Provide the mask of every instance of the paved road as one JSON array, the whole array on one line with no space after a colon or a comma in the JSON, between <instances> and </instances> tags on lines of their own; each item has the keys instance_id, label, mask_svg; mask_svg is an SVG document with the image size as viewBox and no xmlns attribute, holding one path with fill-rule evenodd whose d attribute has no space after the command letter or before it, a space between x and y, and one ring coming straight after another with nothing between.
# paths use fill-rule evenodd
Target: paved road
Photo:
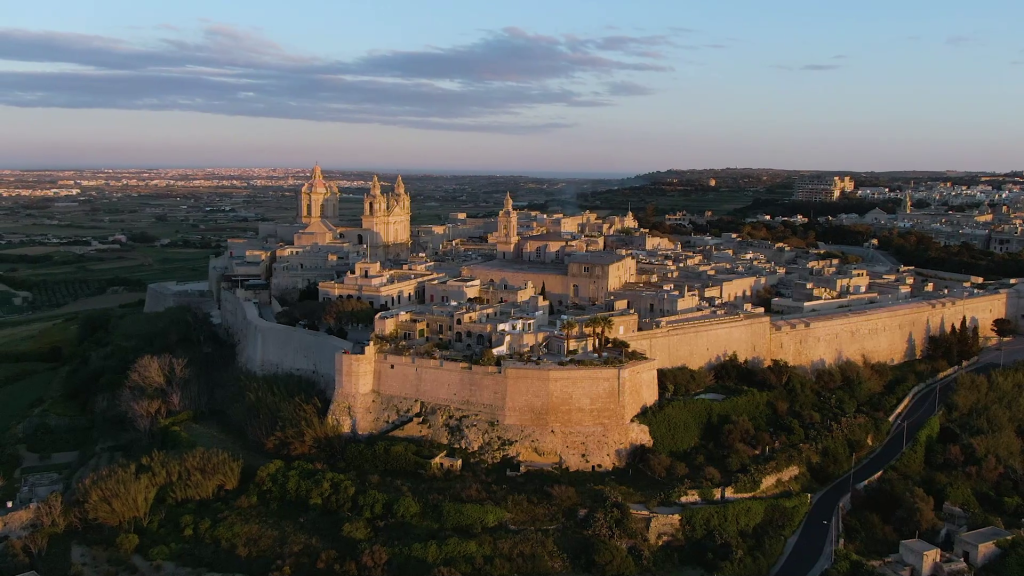
<instances>
[{"instance_id":1,"label":"paved road","mask_svg":"<svg viewBox=\"0 0 1024 576\"><path fill-rule=\"evenodd\" d=\"M817 496L808 514L787 557L775 572L776 576L807 576L818 563L831 535L831 524L839 503L850 491L850 473ZM956 374L940 383L937 388L922 394L909 405L901 417L894 422L892 428L893 433L875 453L857 467L853 473L853 483L857 484L865 481L885 468L899 456L906 444L910 443L920 428L935 413L937 389L940 403L951 393ZM983 373L999 367L1001 359L1007 364L1024 359L1024 339L1016 339L1003 344L1006 350L986 349L977 363L968 370Z\"/></svg>"}]
</instances>

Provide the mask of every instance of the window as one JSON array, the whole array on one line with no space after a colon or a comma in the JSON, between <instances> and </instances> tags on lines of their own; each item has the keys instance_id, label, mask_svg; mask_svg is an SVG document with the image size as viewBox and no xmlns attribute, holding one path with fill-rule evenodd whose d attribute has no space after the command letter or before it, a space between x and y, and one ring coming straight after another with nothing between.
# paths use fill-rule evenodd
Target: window
<instances>
[{"instance_id":1,"label":"window","mask_svg":"<svg viewBox=\"0 0 1024 576\"><path fill-rule=\"evenodd\" d=\"M461 318L459 318L455 320L456 325L462 325L462 323L463 323Z\"/></svg>"},{"instance_id":2,"label":"window","mask_svg":"<svg viewBox=\"0 0 1024 576\"><path fill-rule=\"evenodd\" d=\"M590 267L588 266L583 266L583 273L589 273L590 271Z\"/></svg>"},{"instance_id":3,"label":"window","mask_svg":"<svg viewBox=\"0 0 1024 576\"><path fill-rule=\"evenodd\" d=\"M440 323L438 323L437 326L437 330L439 335L445 334L444 333L444 325Z\"/></svg>"},{"instance_id":4,"label":"window","mask_svg":"<svg viewBox=\"0 0 1024 576\"><path fill-rule=\"evenodd\" d=\"M535 255L537 259L541 259L543 254L543 247L537 247L535 251Z\"/></svg>"}]
</instances>

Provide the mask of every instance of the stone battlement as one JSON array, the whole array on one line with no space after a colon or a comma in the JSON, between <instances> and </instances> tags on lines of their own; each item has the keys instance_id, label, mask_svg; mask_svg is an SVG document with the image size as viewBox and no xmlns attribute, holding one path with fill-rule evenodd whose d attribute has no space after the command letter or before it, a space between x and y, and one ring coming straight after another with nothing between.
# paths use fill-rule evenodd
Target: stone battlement
<instances>
[{"instance_id":1,"label":"stone battlement","mask_svg":"<svg viewBox=\"0 0 1024 576\"><path fill-rule=\"evenodd\" d=\"M610 466L622 462L630 446L650 442L646 429L631 420L657 400L657 369L685 365L698 368L734 355L741 359L782 360L796 365L817 366L844 360L898 362L921 356L929 336L942 333L964 318L984 336L991 334L991 322L998 318L1020 319L1021 287L962 299L944 298L862 310L851 310L800 318L773 319L764 314L740 314L719 318L704 318L624 336L633 349L644 353L651 359L618 366L566 366L505 361L501 367L389 354L368 346L363 354L355 354L350 342L319 333L281 325L263 319L257 306L227 292L220 303L223 323L236 342L240 364L258 373L285 372L304 374L318 381L332 397L330 417L352 433L367 434L387 429L396 422L423 413L464 414L479 424L491 422L483 436L497 434L495 444L524 446L523 452L555 454L569 467ZM478 445L463 436L437 438L467 447ZM461 426L462 419L444 423L445 434Z\"/></svg>"}]
</instances>

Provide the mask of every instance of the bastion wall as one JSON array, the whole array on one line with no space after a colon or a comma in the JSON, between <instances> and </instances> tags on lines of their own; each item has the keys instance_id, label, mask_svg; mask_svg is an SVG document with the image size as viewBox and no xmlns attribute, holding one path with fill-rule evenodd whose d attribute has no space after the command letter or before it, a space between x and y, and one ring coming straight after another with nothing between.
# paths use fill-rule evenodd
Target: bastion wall
<instances>
[{"instance_id":1,"label":"bastion wall","mask_svg":"<svg viewBox=\"0 0 1024 576\"><path fill-rule=\"evenodd\" d=\"M399 398L452 407L472 412L506 425L557 428L618 426L626 424L645 407L658 401L656 363L649 360L621 366L586 367L542 365L508 362L503 367L484 367L462 363L375 353L369 346L364 355L338 355L335 399L348 403L351 409L355 429L363 433L371 431L364 422L373 422L373 416L368 409L376 398Z\"/></svg>"},{"instance_id":2,"label":"bastion wall","mask_svg":"<svg viewBox=\"0 0 1024 576\"><path fill-rule=\"evenodd\" d=\"M952 324L958 327L965 316L969 327L977 326L982 337L992 336L991 325L993 320L1005 317L1016 318L1017 292L1007 292L960 299L951 298L910 303L873 310L847 312L794 320L773 321L768 336L770 358L780 358L797 365L818 365L837 362L845 359L887 362L901 362L919 357L923 353L929 336L948 332Z\"/></svg>"},{"instance_id":3,"label":"bastion wall","mask_svg":"<svg viewBox=\"0 0 1024 576\"><path fill-rule=\"evenodd\" d=\"M742 314L624 335L634 349L646 353L650 359L622 366L579 367L506 361L502 367L487 367L378 353L371 344L362 354L352 354L352 343L321 333L278 324L261 319L257 306L225 290L221 300L221 319L236 344L239 364L257 373L293 372L315 379L332 398L330 417L346 430L361 434L375 433L418 416L426 435L451 445L488 453L491 457L540 455L576 469L620 465L631 447L651 443L648 430L631 419L657 401L657 369L685 365L699 368L735 354L742 359L781 360L804 366L816 366L845 359L898 362L921 355L929 335L946 332L963 317L984 336L990 335L991 322L997 318L1020 319L1020 288L963 299L938 299L877 308L778 320L762 314Z\"/></svg>"},{"instance_id":4,"label":"bastion wall","mask_svg":"<svg viewBox=\"0 0 1024 576\"><path fill-rule=\"evenodd\" d=\"M242 300L230 291L223 291L221 298L221 322L236 344L237 361L242 366L256 373L286 373L299 374L313 379L329 393L333 393L335 382L335 355L352 351L352 343L320 332L311 331L267 321L260 317L257 306L254 302Z\"/></svg>"},{"instance_id":5,"label":"bastion wall","mask_svg":"<svg viewBox=\"0 0 1024 576\"><path fill-rule=\"evenodd\" d=\"M923 353L928 336L944 333L966 316L969 326L978 326L981 337L991 336L991 322L998 318L1020 319L1020 290L1016 289L959 299L950 298L913 302L892 306L775 320L761 314L744 314L723 318L699 321L622 336L636 350L641 351L656 361L658 368L681 366L700 367L715 363L734 353L741 359L768 361L778 359L797 365L813 367L848 359L890 362L900 362L918 357Z\"/></svg>"}]
</instances>

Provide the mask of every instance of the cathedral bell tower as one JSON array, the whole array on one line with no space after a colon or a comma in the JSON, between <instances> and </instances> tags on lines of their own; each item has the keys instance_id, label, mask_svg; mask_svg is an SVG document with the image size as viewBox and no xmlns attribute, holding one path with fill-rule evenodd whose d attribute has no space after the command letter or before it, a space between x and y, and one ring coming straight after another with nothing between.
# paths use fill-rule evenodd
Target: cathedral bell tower
<instances>
[{"instance_id":1,"label":"cathedral bell tower","mask_svg":"<svg viewBox=\"0 0 1024 576\"><path fill-rule=\"evenodd\" d=\"M304 185L298 195L296 222L307 224L322 219L330 221L336 221L338 216L338 209L339 195L337 187L324 179L318 163L312 171L311 179Z\"/></svg>"},{"instance_id":2,"label":"cathedral bell tower","mask_svg":"<svg viewBox=\"0 0 1024 576\"><path fill-rule=\"evenodd\" d=\"M495 237L497 245L498 259L515 259L519 239L517 226L518 222L517 212L513 207L513 202L509 193L507 191L503 209L498 216L498 230Z\"/></svg>"},{"instance_id":3,"label":"cathedral bell tower","mask_svg":"<svg viewBox=\"0 0 1024 576\"><path fill-rule=\"evenodd\" d=\"M408 260L411 247L411 203L400 176L396 179L393 192L389 194L382 194L379 180L375 174L371 183L369 192L364 195L364 210L362 218L362 227L367 231L366 246L369 259L377 262Z\"/></svg>"}]
</instances>

